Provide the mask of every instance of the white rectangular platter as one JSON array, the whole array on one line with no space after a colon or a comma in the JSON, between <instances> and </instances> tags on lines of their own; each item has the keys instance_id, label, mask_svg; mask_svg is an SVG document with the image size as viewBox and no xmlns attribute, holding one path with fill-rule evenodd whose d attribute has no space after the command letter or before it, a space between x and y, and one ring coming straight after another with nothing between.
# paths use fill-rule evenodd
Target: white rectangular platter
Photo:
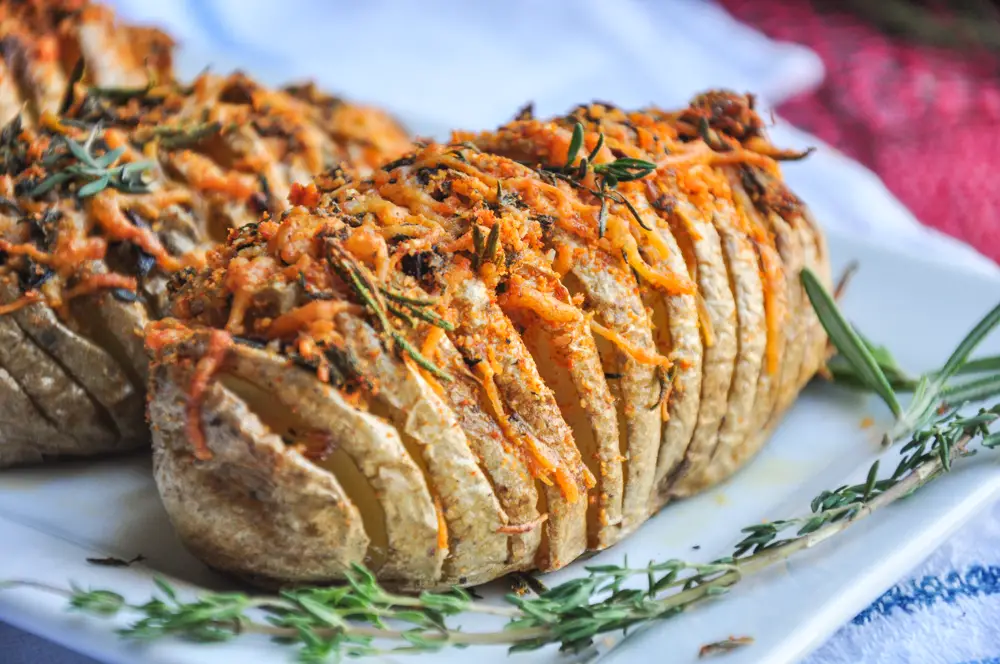
<instances>
[{"instance_id":1,"label":"white rectangular platter","mask_svg":"<svg viewBox=\"0 0 1000 664\"><path fill-rule=\"evenodd\" d=\"M723 658L729 664L749 663L784 664L799 660L916 564L978 510L1000 495L1000 456L984 453L956 464L954 471L915 495L850 528L845 534L768 572L743 581L728 596L673 619L602 643L602 662L695 662L701 645L735 635L753 636L754 643ZM186 592L232 586L199 565L179 546L158 500L146 457L122 459L0 473L0 579L30 579L55 585L112 588L136 603L147 600L154 589L151 579L157 573L175 581ZM669 506L628 540L587 562L621 562L626 554L634 564L671 558L706 561L729 553L744 525L801 514L818 491L860 479L880 450L877 440L886 412L876 400L821 384L808 389L764 451L734 479L697 498ZM831 236L835 273L852 258L862 265L842 305L850 318L875 341L886 344L905 367L916 372L938 366L971 325L1000 298L1000 278ZM212 646L170 640L144 645L123 642L113 631L124 622L86 617L65 610L65 600L32 589L0 591L0 619L103 661L115 663L208 664L294 661L294 654L257 636ZM459 662L474 656L479 663L567 661L553 648L511 660L502 647L474 651L455 651L386 661ZM139 554L147 560L126 569L88 565L86 557L116 556L127 559ZM550 583L582 572L581 562L543 580ZM1000 337L988 340L981 352L1000 353ZM874 427L861 426L869 415L877 420Z\"/></svg>"}]
</instances>

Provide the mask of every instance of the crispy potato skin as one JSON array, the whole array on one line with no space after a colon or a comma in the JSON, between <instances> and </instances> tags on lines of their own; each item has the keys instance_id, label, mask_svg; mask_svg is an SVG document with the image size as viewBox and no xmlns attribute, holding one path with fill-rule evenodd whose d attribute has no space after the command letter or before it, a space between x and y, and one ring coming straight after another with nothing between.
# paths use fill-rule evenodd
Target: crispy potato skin
<instances>
[{"instance_id":1,"label":"crispy potato skin","mask_svg":"<svg viewBox=\"0 0 1000 664\"><path fill-rule=\"evenodd\" d=\"M822 361L826 341L799 283L805 267L830 283L825 242L814 219L781 181L777 161L788 156L766 142L750 99L711 92L680 112L627 112L597 103L553 121L519 120L491 133L457 134L452 145L425 145L363 180L332 172L298 194L301 205L236 234L209 256L207 268L174 281L171 318L151 326L146 341L154 360L150 414L155 430L158 480L167 506L189 546L212 566L270 584L339 580L348 563L363 561L392 586L411 590L481 583L516 569L553 570L626 537L669 501L689 496L730 477L759 450ZM289 537L298 543L312 517L314 487L286 485L286 464L308 485L317 477L341 511L326 511L323 538L344 542L324 559L312 548L299 568L261 544L233 562L233 527L257 530L250 538ZM627 158L648 165L644 177L618 182L620 197L602 201L596 173L566 157L573 142L599 167ZM305 442L318 436L336 449L352 430L352 461L363 468L359 485ZM280 394L269 404L247 401L224 389L226 374L233 371ZM275 497L258 513L268 524L249 524L247 493L261 473L274 475ZM309 424L311 435L262 425L276 407ZM430 498L409 516L394 508L406 485L421 495L421 480ZM418 543L391 564L376 548L405 539ZM224 335L232 343L220 358L191 341ZM313 392L338 399L338 415L320 416L323 400L304 397ZM389 482L380 474L403 468L409 480ZM183 502L183 495L211 504L211 511ZM371 490L382 510L364 508ZM433 530L428 502L432 500L438 524ZM397 443L378 444L372 430ZM249 451L255 466L231 450ZM230 513L236 526L216 523Z\"/></svg>"},{"instance_id":2,"label":"crispy potato skin","mask_svg":"<svg viewBox=\"0 0 1000 664\"><path fill-rule=\"evenodd\" d=\"M195 460L186 441L183 387L189 378L180 367L159 366L152 371L150 413L154 425L154 472L163 502L176 530L189 549L211 566L261 581L304 583L321 581L342 575L354 563L363 563L369 542L359 513L333 477L285 446L280 438L270 432L243 403L220 385L210 387L205 403L214 415L205 422L205 436L214 457L209 461Z\"/></svg>"}]
</instances>

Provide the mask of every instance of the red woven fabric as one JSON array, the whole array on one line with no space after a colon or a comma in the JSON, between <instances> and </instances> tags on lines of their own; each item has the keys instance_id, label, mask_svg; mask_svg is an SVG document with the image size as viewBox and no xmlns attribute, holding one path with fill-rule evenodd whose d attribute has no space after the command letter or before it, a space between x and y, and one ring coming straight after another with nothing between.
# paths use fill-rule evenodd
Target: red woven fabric
<instances>
[{"instance_id":1,"label":"red woven fabric","mask_svg":"<svg viewBox=\"0 0 1000 664\"><path fill-rule=\"evenodd\" d=\"M828 74L822 87L813 93L791 100L778 109L783 116L871 168L921 221L967 242L996 261L1000 261L1000 57L978 53L973 56L942 49L924 47L886 35L853 15L817 9L810 0L719 0L736 17L775 39L806 44L822 58Z\"/></svg>"}]
</instances>

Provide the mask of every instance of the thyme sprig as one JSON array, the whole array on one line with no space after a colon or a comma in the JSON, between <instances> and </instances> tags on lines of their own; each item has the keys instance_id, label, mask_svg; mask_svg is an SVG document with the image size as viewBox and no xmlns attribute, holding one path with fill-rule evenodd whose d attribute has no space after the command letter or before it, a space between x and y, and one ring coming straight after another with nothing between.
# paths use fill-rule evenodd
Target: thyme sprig
<instances>
[{"instance_id":1,"label":"thyme sprig","mask_svg":"<svg viewBox=\"0 0 1000 664\"><path fill-rule=\"evenodd\" d=\"M972 401L979 401L1000 395L1000 357L994 356L970 359L973 352L1000 323L1000 303L987 313L962 340L941 368L912 379L903 372L887 350L874 344L856 331L840 312L834 299L811 270L803 269L801 276L803 285L817 315L839 355L834 375L847 383L876 393L887 405L895 417L895 422L885 436L885 443L904 439L928 423L940 408ZM896 390L912 391L911 401L905 409L900 405ZM977 373L978 378L963 382L953 382L954 377Z\"/></svg>"},{"instance_id":2,"label":"thyme sprig","mask_svg":"<svg viewBox=\"0 0 1000 664\"><path fill-rule=\"evenodd\" d=\"M864 482L821 492L811 503L809 515L799 518L771 521L746 527L741 531L748 534L736 547L734 557L738 558L748 553L754 554L782 546L837 522L854 519L879 497L890 491L896 491L903 478L917 476L921 478L920 485L949 470L954 459L975 453L967 448L969 441L978 436L983 447L991 448L1000 443L1000 438L988 430L1000 417L1000 403L989 408L980 409L975 415L961 415L958 410L949 411L930 427L917 432L900 450L901 458L890 476L882 479L878 476L880 462L876 460L869 469ZM776 539L780 533L797 528L795 536L789 539Z\"/></svg>"},{"instance_id":3,"label":"thyme sprig","mask_svg":"<svg viewBox=\"0 0 1000 664\"><path fill-rule=\"evenodd\" d=\"M917 434L900 451L901 458L891 476L878 478L879 462L873 464L863 483L822 492L812 501L810 515L750 525L730 556L702 564L673 559L636 567L628 565L589 565L584 576L552 586L533 596L506 595L502 606L475 601L467 591L457 588L444 592L424 592L417 596L396 594L383 587L371 572L358 565L346 573L346 586L292 589L275 596L251 596L241 593L207 593L191 601L181 599L173 587L161 579L155 580L161 595L141 604L130 604L122 595L106 589L63 589L27 581L10 581L0 587L30 587L63 595L73 609L100 616L111 616L124 612L139 617L119 632L125 638L145 641L172 636L198 642L226 641L250 633L263 634L296 648L301 662L324 662L335 656L359 656L392 653L436 652L446 647L505 644L512 653L556 645L569 653L590 650L597 636L673 617L704 601L722 595L747 576L762 571L828 539L881 508L911 494L951 469L954 460L972 455L975 440L984 448L1000 447L1000 433L990 433L990 426L1000 419L1000 403L970 416L951 411ZM478 613L500 622L495 629L467 633L452 624L451 618ZM779 539L779 535L793 529L795 534Z\"/></svg>"},{"instance_id":4,"label":"thyme sprig","mask_svg":"<svg viewBox=\"0 0 1000 664\"><path fill-rule=\"evenodd\" d=\"M454 326L429 308L435 301L408 297L376 284L366 268L358 263L334 238L326 238L329 263L338 276L350 287L374 317L391 347L400 349L421 367L442 380L451 381L451 376L423 355L396 327L390 319L390 315L395 316L411 326L415 325L412 316L450 331Z\"/></svg>"},{"instance_id":5,"label":"thyme sprig","mask_svg":"<svg viewBox=\"0 0 1000 664\"><path fill-rule=\"evenodd\" d=\"M577 188L587 191L600 200L601 204L598 216L598 227L599 237L603 237L606 230L606 226L609 201L624 205L642 228L648 231L652 230L626 196L614 190L619 183L642 179L653 173L657 168L655 163L634 158L622 157L608 163L595 164L594 161L598 156L605 141L603 133L599 134L597 142L591 152L576 163L584 141L585 131L582 123L577 122L574 127L567 155L567 160L563 166L541 166L536 168L541 176L564 181ZM583 184L589 173L593 173L596 188Z\"/></svg>"},{"instance_id":6,"label":"thyme sprig","mask_svg":"<svg viewBox=\"0 0 1000 664\"><path fill-rule=\"evenodd\" d=\"M76 192L78 197L84 198L98 194L109 186L127 193L146 193L150 191L149 184L144 177L144 172L154 166L153 161L141 161L115 165L127 148L122 146L98 156L93 155L94 146L101 133L100 125L95 123L83 145L68 136L60 135L54 138L55 150L43 159L43 164L50 168L69 158L72 163L51 174L28 192L29 197L35 198L45 194L62 184L75 181L83 183ZM59 149L59 145L66 146L64 151Z\"/></svg>"}]
</instances>

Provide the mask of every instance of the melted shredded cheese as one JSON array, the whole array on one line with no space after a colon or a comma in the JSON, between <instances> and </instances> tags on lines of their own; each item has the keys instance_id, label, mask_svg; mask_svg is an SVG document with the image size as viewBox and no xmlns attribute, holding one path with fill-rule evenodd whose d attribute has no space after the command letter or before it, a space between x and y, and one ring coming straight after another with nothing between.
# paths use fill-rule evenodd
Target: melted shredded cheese
<instances>
[{"instance_id":1,"label":"melted shredded cheese","mask_svg":"<svg viewBox=\"0 0 1000 664\"><path fill-rule=\"evenodd\" d=\"M604 326L592 318L589 322L591 330L611 342L632 359L641 364L656 366L668 369L672 366L671 360L665 356L647 351L632 344L619 333Z\"/></svg>"},{"instance_id":2,"label":"melted shredded cheese","mask_svg":"<svg viewBox=\"0 0 1000 664\"><path fill-rule=\"evenodd\" d=\"M192 378L185 409L187 418L186 427L187 436L194 450L194 458L203 461L210 460L213 455L208 446L203 429L201 413L204 396L213 378L221 367L232 343L232 337L220 330L211 330L206 351L197 363Z\"/></svg>"}]
</instances>

